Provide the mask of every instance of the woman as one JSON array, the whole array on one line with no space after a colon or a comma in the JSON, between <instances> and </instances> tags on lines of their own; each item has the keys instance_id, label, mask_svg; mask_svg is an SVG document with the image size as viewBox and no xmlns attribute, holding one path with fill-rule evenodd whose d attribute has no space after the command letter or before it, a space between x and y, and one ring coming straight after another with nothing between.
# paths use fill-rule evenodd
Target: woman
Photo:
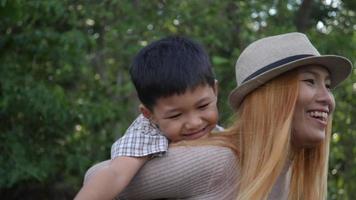
<instances>
[{"instance_id":1,"label":"woman","mask_svg":"<svg viewBox=\"0 0 356 200\"><path fill-rule=\"evenodd\" d=\"M177 198L194 199L322 199L326 199L328 159L332 117L331 116L335 106L334 98L330 90L347 78L351 71L352 65L350 61L343 57L332 55L321 56L303 33L289 33L260 39L254 42L242 52L236 64L236 76L237 86L230 94L229 101L235 111L236 117L235 123L223 133L212 135L209 139L189 143L194 146L198 143L200 147L177 147L171 149L165 157L150 161L140 172L128 189L120 197L131 199ZM234 153L222 147L210 147L205 145L210 145L230 147ZM196 150L186 155L186 148L191 148ZM167 159L172 165L165 166ZM178 172L171 169L184 169ZM184 184L188 178L189 185ZM106 164L102 163L99 168Z\"/></svg>"}]
</instances>

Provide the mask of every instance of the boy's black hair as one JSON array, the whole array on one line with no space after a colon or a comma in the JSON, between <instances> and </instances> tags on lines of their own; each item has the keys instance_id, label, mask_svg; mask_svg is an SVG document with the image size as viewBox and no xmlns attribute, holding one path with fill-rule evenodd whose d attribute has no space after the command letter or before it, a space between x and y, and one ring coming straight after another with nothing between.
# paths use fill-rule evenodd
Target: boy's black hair
<instances>
[{"instance_id":1,"label":"boy's black hair","mask_svg":"<svg viewBox=\"0 0 356 200\"><path fill-rule=\"evenodd\" d=\"M132 81L135 86L138 96L142 104L152 111L157 99L163 97L167 97L176 94L182 94L189 89L193 89L197 86L207 84L214 88L215 80L210 61L207 54L201 45L187 38L179 36L170 36L156 41L141 49L134 59L130 71Z\"/></svg>"}]
</instances>

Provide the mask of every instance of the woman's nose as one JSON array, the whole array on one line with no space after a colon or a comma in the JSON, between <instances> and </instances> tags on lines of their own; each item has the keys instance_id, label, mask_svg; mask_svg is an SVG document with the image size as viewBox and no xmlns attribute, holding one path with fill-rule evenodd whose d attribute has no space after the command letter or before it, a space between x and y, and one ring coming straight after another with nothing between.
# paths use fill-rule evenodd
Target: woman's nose
<instances>
[{"instance_id":1,"label":"woman's nose","mask_svg":"<svg viewBox=\"0 0 356 200\"><path fill-rule=\"evenodd\" d=\"M334 97L331 91L327 87L323 86L322 86L318 88L317 97L317 101L323 104L324 105L328 106L330 112L334 111L335 103Z\"/></svg>"}]
</instances>

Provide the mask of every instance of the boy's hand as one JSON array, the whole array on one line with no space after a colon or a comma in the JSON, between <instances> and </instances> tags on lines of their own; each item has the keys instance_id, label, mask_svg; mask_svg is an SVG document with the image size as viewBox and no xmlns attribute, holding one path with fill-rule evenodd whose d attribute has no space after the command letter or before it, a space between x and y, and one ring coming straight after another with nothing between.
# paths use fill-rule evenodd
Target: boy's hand
<instances>
[{"instance_id":1,"label":"boy's hand","mask_svg":"<svg viewBox=\"0 0 356 200\"><path fill-rule=\"evenodd\" d=\"M85 183L75 198L75 200L103 200L107 199L110 200L114 198L123 191L138 171L144 164L148 159L147 157L118 157L110 161L109 165L100 169Z\"/></svg>"}]
</instances>

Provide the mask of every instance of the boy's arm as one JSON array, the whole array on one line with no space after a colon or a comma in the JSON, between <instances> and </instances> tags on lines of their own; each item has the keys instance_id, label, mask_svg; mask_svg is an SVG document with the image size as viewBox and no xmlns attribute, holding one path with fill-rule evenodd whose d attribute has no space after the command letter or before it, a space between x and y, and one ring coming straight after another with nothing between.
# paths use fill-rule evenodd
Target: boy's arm
<instances>
[{"instance_id":1,"label":"boy's arm","mask_svg":"<svg viewBox=\"0 0 356 200\"><path fill-rule=\"evenodd\" d=\"M176 147L170 148L168 152L164 156L152 159L145 164L139 171L127 187L117 197L124 200L140 199L140 200L163 199L184 199L205 200L228 199L232 199L236 198L235 187L238 174L237 160L234 153L228 148L212 146L197 146L195 147ZM110 161L105 161L95 165L88 170L85 176L84 182L90 181L96 174L100 170L108 165Z\"/></svg>"},{"instance_id":2,"label":"boy's arm","mask_svg":"<svg viewBox=\"0 0 356 200\"><path fill-rule=\"evenodd\" d=\"M107 199L110 200L114 198L126 187L137 172L144 164L148 158L146 157L118 157L110 161L108 165L99 169L89 180L85 182L83 186L77 195L76 194L75 200L103 200Z\"/></svg>"}]
</instances>

